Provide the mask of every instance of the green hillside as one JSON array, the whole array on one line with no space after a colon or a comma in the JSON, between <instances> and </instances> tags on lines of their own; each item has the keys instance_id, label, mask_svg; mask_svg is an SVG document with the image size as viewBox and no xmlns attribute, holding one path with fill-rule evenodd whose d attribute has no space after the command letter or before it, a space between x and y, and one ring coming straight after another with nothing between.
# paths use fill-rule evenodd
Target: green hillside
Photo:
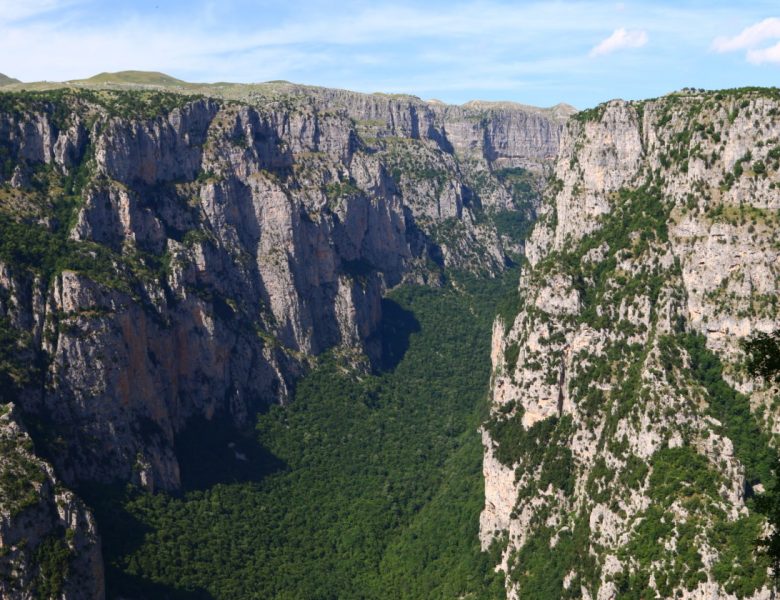
<instances>
[{"instance_id":1,"label":"green hillside","mask_svg":"<svg viewBox=\"0 0 780 600\"><path fill-rule=\"evenodd\" d=\"M0 86L3 86L12 84L21 82L18 79L12 78L2 73L0 73Z\"/></svg>"},{"instance_id":2,"label":"green hillside","mask_svg":"<svg viewBox=\"0 0 780 600\"><path fill-rule=\"evenodd\" d=\"M188 83L160 72L129 70L111 73L107 72L100 73L92 77L85 79L72 81L71 83L77 83L98 85L113 84L129 84L142 85L165 86L181 86L188 85Z\"/></svg>"}]
</instances>

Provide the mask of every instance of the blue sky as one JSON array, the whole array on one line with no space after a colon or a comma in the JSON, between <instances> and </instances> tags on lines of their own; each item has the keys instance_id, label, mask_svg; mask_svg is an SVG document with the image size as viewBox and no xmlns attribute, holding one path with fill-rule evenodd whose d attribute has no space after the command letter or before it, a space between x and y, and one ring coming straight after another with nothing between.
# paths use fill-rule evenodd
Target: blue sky
<instances>
[{"instance_id":1,"label":"blue sky","mask_svg":"<svg viewBox=\"0 0 780 600\"><path fill-rule=\"evenodd\" d=\"M508 100L544 106L566 101L582 109L611 98L635 99L657 96L682 87L714 88L780 84L780 4L776 1L735 2L705 1L605 2L576 1L532 2L504 2L496 0L419 2L343 0L337 3L314 0L281 2L237 0L143 0L132 2L93 0L0 0L0 72L26 81L75 79L106 71L133 69L162 71L189 81L265 81L278 79L362 91L404 92L457 104L473 99Z\"/></svg>"}]
</instances>

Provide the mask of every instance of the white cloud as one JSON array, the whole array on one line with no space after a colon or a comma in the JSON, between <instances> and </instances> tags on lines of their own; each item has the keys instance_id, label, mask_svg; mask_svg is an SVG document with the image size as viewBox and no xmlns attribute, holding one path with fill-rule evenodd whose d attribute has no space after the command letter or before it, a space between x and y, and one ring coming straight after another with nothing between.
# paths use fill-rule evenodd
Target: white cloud
<instances>
[{"instance_id":1,"label":"white cloud","mask_svg":"<svg viewBox=\"0 0 780 600\"><path fill-rule=\"evenodd\" d=\"M36 17L59 10L73 6L82 2L82 0L0 0L0 22L11 22Z\"/></svg>"},{"instance_id":2,"label":"white cloud","mask_svg":"<svg viewBox=\"0 0 780 600\"><path fill-rule=\"evenodd\" d=\"M648 36L645 30L628 30L624 28L620 28L615 30L612 34L597 45L590 51L589 56L594 57L608 54L618 50L632 48L638 48L644 46L648 40Z\"/></svg>"},{"instance_id":3,"label":"white cloud","mask_svg":"<svg viewBox=\"0 0 780 600\"><path fill-rule=\"evenodd\" d=\"M747 60L751 63L755 64L770 63L776 63L780 64L780 41L778 43L771 47L760 49L752 49L747 52Z\"/></svg>"},{"instance_id":4,"label":"white cloud","mask_svg":"<svg viewBox=\"0 0 780 600\"><path fill-rule=\"evenodd\" d=\"M715 51L720 52L728 52L740 50L750 50L754 49L765 41L780 38L780 18L767 18L757 23L742 30L738 35L731 37L719 37L714 40L712 46Z\"/></svg>"}]
</instances>

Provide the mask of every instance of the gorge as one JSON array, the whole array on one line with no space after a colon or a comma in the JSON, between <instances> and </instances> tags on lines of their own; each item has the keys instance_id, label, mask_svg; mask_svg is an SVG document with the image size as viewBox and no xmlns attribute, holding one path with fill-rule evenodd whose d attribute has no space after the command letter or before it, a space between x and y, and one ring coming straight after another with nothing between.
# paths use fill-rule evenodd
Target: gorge
<instances>
[{"instance_id":1,"label":"gorge","mask_svg":"<svg viewBox=\"0 0 780 600\"><path fill-rule=\"evenodd\" d=\"M741 370L740 339L777 328L780 96L775 88L679 92L644 102L613 101L585 111L478 102L456 107L406 96L370 95L283 83L244 85L141 84L103 78L65 86L6 83L0 93L0 302L2 424L0 588L4 597L339 598L732 598L769 598L768 562L752 548L765 523L751 502L770 479L777 410L773 393Z\"/></svg>"}]
</instances>

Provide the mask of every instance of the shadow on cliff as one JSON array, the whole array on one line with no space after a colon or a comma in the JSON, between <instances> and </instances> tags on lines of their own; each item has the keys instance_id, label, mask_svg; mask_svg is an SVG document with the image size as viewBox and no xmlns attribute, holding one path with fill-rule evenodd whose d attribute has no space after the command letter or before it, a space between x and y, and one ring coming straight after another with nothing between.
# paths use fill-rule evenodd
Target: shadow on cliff
<instances>
[{"instance_id":1,"label":"shadow on cliff","mask_svg":"<svg viewBox=\"0 0 780 600\"><path fill-rule=\"evenodd\" d=\"M373 342L381 347L379 360L375 363L375 368L381 372L393 371L403 358L409 347L411 333L420 332L420 324L412 312L405 309L396 302L387 298L381 300L382 319L373 337Z\"/></svg>"},{"instance_id":2,"label":"shadow on cliff","mask_svg":"<svg viewBox=\"0 0 780 600\"><path fill-rule=\"evenodd\" d=\"M175 442L175 451L180 466L182 489L185 491L202 490L221 483L258 482L268 475L286 468L286 464L258 442L255 432L251 429L244 431L238 428L227 417L215 417L210 420L200 417L189 419L185 428L177 434Z\"/></svg>"}]
</instances>

